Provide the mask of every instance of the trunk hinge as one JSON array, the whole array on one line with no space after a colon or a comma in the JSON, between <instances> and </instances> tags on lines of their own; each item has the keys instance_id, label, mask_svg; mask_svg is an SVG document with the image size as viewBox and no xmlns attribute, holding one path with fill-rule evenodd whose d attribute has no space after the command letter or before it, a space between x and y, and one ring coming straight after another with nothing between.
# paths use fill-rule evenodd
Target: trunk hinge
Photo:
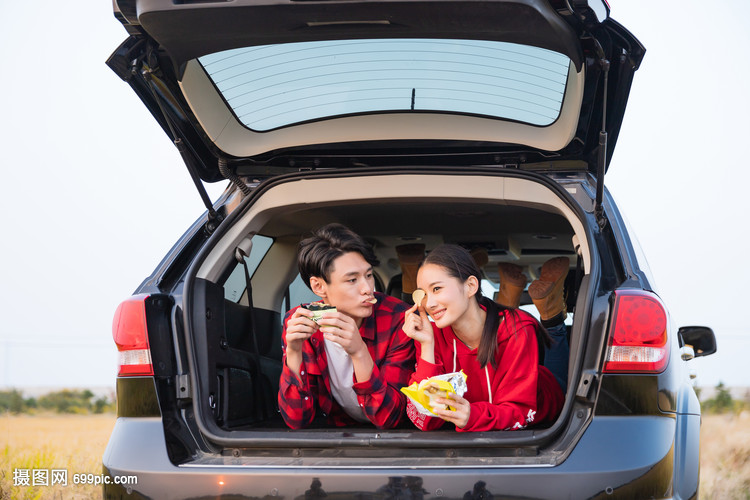
<instances>
[{"instance_id":1,"label":"trunk hinge","mask_svg":"<svg viewBox=\"0 0 750 500\"><path fill-rule=\"evenodd\" d=\"M158 106L160 111L166 122L173 142L183 160L197 190L208 212L208 220L204 227L205 232L210 235L223 220L223 216L216 211L201 181L194 164L194 159L176 130L169 115L167 114L157 93L152 76L155 66L151 66L151 61L149 61L149 66L142 70L142 74L154 99Z\"/></svg>"},{"instance_id":2,"label":"trunk hinge","mask_svg":"<svg viewBox=\"0 0 750 500\"><path fill-rule=\"evenodd\" d=\"M603 72L603 84L602 127L599 133L597 161L597 172L596 197L594 211L600 230L606 226L607 222L603 209L603 200L604 182L607 160L607 135L606 126L607 104L608 82L608 74L610 66L610 62L606 58L603 50L598 41L594 38L599 59L598 62Z\"/></svg>"},{"instance_id":3,"label":"trunk hinge","mask_svg":"<svg viewBox=\"0 0 750 500\"><path fill-rule=\"evenodd\" d=\"M591 389L594 384L596 380L596 372L592 370L587 370L582 373L579 384L576 390L576 397L582 399L587 399Z\"/></svg>"},{"instance_id":4,"label":"trunk hinge","mask_svg":"<svg viewBox=\"0 0 750 500\"><path fill-rule=\"evenodd\" d=\"M178 400L192 400L192 391L190 382L190 378L189 374L182 374L176 376L176 396Z\"/></svg>"}]
</instances>

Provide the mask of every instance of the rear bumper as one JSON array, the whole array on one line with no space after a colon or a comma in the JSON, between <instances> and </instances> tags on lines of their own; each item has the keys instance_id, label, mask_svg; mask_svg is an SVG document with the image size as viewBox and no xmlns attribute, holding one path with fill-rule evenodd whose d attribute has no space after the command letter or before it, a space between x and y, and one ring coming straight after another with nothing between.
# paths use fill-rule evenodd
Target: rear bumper
<instances>
[{"instance_id":1,"label":"rear bumper","mask_svg":"<svg viewBox=\"0 0 750 500\"><path fill-rule=\"evenodd\" d=\"M345 498L435 498L461 499L476 493L475 498L501 497L546 498L687 498L698 486L685 488L674 484L675 456L685 456L683 443L675 442L675 436L690 437L691 433L677 432L678 419L685 418L679 428L699 426L699 416L686 415L678 417L596 417L586 429L576 447L562 463L556 466L510 467L457 467L447 465L441 468L347 468L343 460L342 466L329 468L310 468L295 466L243 466L240 458L224 457L222 465L216 465L216 457L212 457L212 464L200 465L200 459L188 465L175 466L168 460L162 424L160 418L119 418L103 458L104 473L113 476L136 475L138 482L127 486L109 485L104 486L104 499L145 497L165 499L212 497L231 494L233 498L255 498L267 496L290 499L317 497L323 490L328 497ZM697 451L697 443L687 449ZM687 496L674 493L687 491Z\"/></svg>"}]
</instances>

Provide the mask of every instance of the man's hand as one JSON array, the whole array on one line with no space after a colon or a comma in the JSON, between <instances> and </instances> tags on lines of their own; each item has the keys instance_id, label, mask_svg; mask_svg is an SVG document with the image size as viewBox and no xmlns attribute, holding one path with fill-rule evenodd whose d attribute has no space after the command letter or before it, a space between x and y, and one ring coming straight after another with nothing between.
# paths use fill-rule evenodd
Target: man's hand
<instances>
[{"instance_id":1,"label":"man's hand","mask_svg":"<svg viewBox=\"0 0 750 500\"><path fill-rule=\"evenodd\" d=\"M360 334L354 319L345 314L338 312L324 312L321 318L319 319L320 329L326 339L340 345L350 357L352 360L355 377L358 382L365 382L369 380L372 374L374 363L365 343Z\"/></svg>"},{"instance_id":2,"label":"man's hand","mask_svg":"<svg viewBox=\"0 0 750 500\"><path fill-rule=\"evenodd\" d=\"M285 334L284 332L286 345L286 362L291 371L299 378L302 361L302 347L304 342L311 337L314 332L318 329L318 325L311 319L312 315L311 311L300 307L296 309L292 316L287 322Z\"/></svg>"},{"instance_id":3,"label":"man's hand","mask_svg":"<svg viewBox=\"0 0 750 500\"><path fill-rule=\"evenodd\" d=\"M367 348L360 334L354 319L345 314L338 312L324 312L319 320L320 330L326 339L341 345L350 357L367 352Z\"/></svg>"}]
</instances>

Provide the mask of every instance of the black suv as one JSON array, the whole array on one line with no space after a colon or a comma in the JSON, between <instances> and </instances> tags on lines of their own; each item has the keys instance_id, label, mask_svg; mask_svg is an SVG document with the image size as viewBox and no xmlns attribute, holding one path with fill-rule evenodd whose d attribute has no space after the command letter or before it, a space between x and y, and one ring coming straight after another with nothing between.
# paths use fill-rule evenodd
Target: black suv
<instances>
[{"instance_id":1,"label":"black suv","mask_svg":"<svg viewBox=\"0 0 750 500\"><path fill-rule=\"evenodd\" d=\"M112 331L120 356L117 384L118 419L102 461L106 476L137 475L138 485L105 485L104 498L610 498L694 498L698 493L700 409L685 360L715 352L714 334L706 327L675 328L653 285L644 259L603 183L635 73L646 51L636 39L612 18L604 0L373 1L369 0L114 0L115 14L130 35L107 61L112 70L132 87L177 147L207 209L116 313ZM397 246L420 242L428 250L446 242L487 250L482 288L487 295L499 290L498 263L518 263L533 280L549 258L565 256L571 264L566 285L570 353L567 393L562 413L553 425L514 431L460 433L450 430L422 432L408 424L388 431L365 425L343 428L315 425L303 430L288 430L278 412L277 397L282 361L282 318L291 307L315 299L299 278L296 262L297 243L315 228L338 221L367 238L381 263L375 270L378 290L402 297ZM227 181L229 187L214 204L205 193L203 182Z\"/></svg>"}]
</instances>

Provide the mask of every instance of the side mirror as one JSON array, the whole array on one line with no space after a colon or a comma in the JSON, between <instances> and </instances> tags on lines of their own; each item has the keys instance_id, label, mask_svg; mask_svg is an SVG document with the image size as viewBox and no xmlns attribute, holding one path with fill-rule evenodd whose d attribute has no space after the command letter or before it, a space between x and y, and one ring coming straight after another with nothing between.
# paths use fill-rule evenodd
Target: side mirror
<instances>
[{"instance_id":1,"label":"side mirror","mask_svg":"<svg viewBox=\"0 0 750 500\"><path fill-rule=\"evenodd\" d=\"M604 0L572 0L572 4L574 11L580 15L582 15L588 18L587 20L594 20L600 24L609 18L610 10L608 3ZM589 8L595 19L591 19L591 14L588 12Z\"/></svg>"},{"instance_id":2,"label":"side mirror","mask_svg":"<svg viewBox=\"0 0 750 500\"><path fill-rule=\"evenodd\" d=\"M694 357L700 357L709 355L715 353L717 349L715 334L711 328L700 326L686 326L678 328L678 336L680 347L690 346L694 352Z\"/></svg>"}]
</instances>

